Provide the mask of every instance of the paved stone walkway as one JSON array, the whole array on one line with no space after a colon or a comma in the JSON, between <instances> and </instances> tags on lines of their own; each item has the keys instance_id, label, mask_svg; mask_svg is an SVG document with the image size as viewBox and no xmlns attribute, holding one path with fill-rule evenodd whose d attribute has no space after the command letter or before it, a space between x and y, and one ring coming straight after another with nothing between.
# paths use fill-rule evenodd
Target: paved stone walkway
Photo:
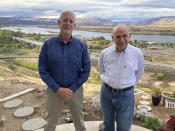
<instances>
[{"instance_id":1,"label":"paved stone walkway","mask_svg":"<svg viewBox=\"0 0 175 131\"><path fill-rule=\"evenodd\" d=\"M98 127L101 122L102 121L87 121L86 120L85 125L87 129L87 131L98 131ZM55 131L75 131L73 123L71 123L67 124L57 125L57 126ZM132 125L131 131L152 131L150 130L139 126L133 125ZM43 131L43 129L37 129L39 130L34 130L37 131Z\"/></svg>"}]
</instances>

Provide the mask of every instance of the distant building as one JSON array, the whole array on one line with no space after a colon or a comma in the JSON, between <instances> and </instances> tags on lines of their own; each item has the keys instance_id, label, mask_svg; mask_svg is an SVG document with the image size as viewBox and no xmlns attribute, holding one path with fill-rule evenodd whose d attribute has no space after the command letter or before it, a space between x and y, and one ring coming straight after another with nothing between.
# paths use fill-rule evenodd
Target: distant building
<instances>
[{"instance_id":1,"label":"distant building","mask_svg":"<svg viewBox=\"0 0 175 131\"><path fill-rule=\"evenodd\" d=\"M156 44L156 42L147 41L149 42L146 43L151 44Z\"/></svg>"}]
</instances>

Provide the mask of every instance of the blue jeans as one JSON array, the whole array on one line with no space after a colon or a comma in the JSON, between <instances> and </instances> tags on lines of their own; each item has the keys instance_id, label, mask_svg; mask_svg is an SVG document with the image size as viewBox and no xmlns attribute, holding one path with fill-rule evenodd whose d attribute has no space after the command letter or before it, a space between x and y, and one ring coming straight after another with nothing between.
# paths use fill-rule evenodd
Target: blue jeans
<instances>
[{"instance_id":1,"label":"blue jeans","mask_svg":"<svg viewBox=\"0 0 175 131\"><path fill-rule=\"evenodd\" d=\"M117 122L117 131L130 131L130 130L132 123L134 112L135 99L134 94L134 88L132 88L121 93L112 92L111 90L105 87L107 85L103 84L102 83L101 94L101 103L102 111L104 122L103 121L104 127L104 131L115 131L115 119Z\"/></svg>"}]
</instances>

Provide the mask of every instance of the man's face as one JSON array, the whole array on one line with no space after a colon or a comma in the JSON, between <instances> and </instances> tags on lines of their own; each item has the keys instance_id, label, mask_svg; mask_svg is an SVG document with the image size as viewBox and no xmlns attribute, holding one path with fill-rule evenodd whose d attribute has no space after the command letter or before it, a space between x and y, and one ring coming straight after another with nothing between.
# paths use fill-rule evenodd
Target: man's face
<instances>
[{"instance_id":1,"label":"man's face","mask_svg":"<svg viewBox=\"0 0 175 131\"><path fill-rule=\"evenodd\" d=\"M121 28L117 30L116 31L112 36L112 38L116 45L118 51L124 51L126 49L131 35L130 35L128 30L124 28Z\"/></svg>"},{"instance_id":2,"label":"man's face","mask_svg":"<svg viewBox=\"0 0 175 131\"><path fill-rule=\"evenodd\" d=\"M58 23L60 27L61 32L65 34L70 35L72 34L72 30L74 29L76 25L75 22L75 18L74 14L73 14L69 12L65 13L64 13L60 19L59 21L58 19Z\"/></svg>"}]
</instances>

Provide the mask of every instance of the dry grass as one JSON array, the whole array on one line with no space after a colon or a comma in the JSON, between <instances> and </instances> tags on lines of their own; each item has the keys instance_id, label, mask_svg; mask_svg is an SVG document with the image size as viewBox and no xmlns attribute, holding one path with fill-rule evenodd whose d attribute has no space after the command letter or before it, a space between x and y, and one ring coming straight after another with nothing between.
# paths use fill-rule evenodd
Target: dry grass
<instances>
[{"instance_id":1,"label":"dry grass","mask_svg":"<svg viewBox=\"0 0 175 131\"><path fill-rule=\"evenodd\" d=\"M129 27L130 31L134 34L148 34L161 35L159 34L164 35L175 35L175 27L171 27L159 26L160 27L152 26L133 26Z\"/></svg>"}]
</instances>

